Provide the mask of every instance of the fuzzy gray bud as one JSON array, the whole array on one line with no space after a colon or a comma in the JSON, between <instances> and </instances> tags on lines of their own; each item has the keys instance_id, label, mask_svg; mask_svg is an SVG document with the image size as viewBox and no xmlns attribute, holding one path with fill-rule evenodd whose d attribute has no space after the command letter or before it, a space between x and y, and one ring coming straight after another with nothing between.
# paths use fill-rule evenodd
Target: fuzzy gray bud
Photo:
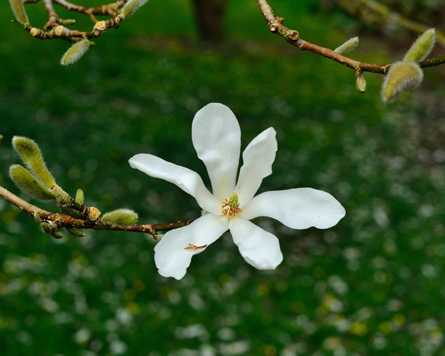
<instances>
[{"instance_id":1,"label":"fuzzy gray bud","mask_svg":"<svg viewBox=\"0 0 445 356\"><path fill-rule=\"evenodd\" d=\"M66 51L61 60L61 64L66 66L71 65L78 61L86 52L89 48L90 46L90 42L88 39L84 39L74 44Z\"/></svg>"},{"instance_id":2,"label":"fuzzy gray bud","mask_svg":"<svg viewBox=\"0 0 445 356\"><path fill-rule=\"evenodd\" d=\"M358 46L359 42L359 38L358 37L355 37L351 38L333 51L339 54L344 54L352 51Z\"/></svg>"},{"instance_id":3,"label":"fuzzy gray bud","mask_svg":"<svg viewBox=\"0 0 445 356\"><path fill-rule=\"evenodd\" d=\"M28 167L31 172L48 188L52 187L56 184L54 179L47 168L45 164L39 148L37 144L32 140L25 137L18 136L14 136L12 142L14 148L21 156L24 162Z\"/></svg>"},{"instance_id":4,"label":"fuzzy gray bud","mask_svg":"<svg viewBox=\"0 0 445 356\"><path fill-rule=\"evenodd\" d=\"M27 169L20 165L11 165L9 172L10 176L18 188L31 197L35 199L44 201L51 200L55 199L55 195L49 190L42 185Z\"/></svg>"},{"instance_id":5,"label":"fuzzy gray bud","mask_svg":"<svg viewBox=\"0 0 445 356\"><path fill-rule=\"evenodd\" d=\"M136 12L141 6L145 5L148 1L149 0L129 0L124 6L121 10L121 14L126 18L127 18Z\"/></svg>"},{"instance_id":6,"label":"fuzzy gray bud","mask_svg":"<svg viewBox=\"0 0 445 356\"><path fill-rule=\"evenodd\" d=\"M123 225L127 226L132 225L136 223L138 219L138 214L132 210L130 209L118 209L111 212L109 212L103 215L102 220L105 224L110 225Z\"/></svg>"},{"instance_id":7,"label":"fuzzy gray bud","mask_svg":"<svg viewBox=\"0 0 445 356\"><path fill-rule=\"evenodd\" d=\"M421 35L413 44L409 50L404 57L404 61L420 62L425 59L429 55L435 44L436 39L435 28L428 30Z\"/></svg>"},{"instance_id":8,"label":"fuzzy gray bud","mask_svg":"<svg viewBox=\"0 0 445 356\"><path fill-rule=\"evenodd\" d=\"M402 93L407 90L413 89L419 86L423 79L423 71L417 63L413 62L407 62L403 61L401 62L397 62L392 64L387 74L383 84L382 93L382 97L383 101L391 101L395 98Z\"/></svg>"},{"instance_id":9,"label":"fuzzy gray bud","mask_svg":"<svg viewBox=\"0 0 445 356\"><path fill-rule=\"evenodd\" d=\"M23 0L9 0L12 10L18 22L19 22L24 25L29 25L29 21L26 12L24 8Z\"/></svg>"}]
</instances>

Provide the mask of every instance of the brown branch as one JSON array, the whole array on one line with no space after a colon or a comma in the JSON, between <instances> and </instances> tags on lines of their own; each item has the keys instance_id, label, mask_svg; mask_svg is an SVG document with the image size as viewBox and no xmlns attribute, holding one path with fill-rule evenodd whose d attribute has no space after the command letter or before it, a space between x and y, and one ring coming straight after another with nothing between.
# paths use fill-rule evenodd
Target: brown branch
<instances>
[{"instance_id":1,"label":"brown branch","mask_svg":"<svg viewBox=\"0 0 445 356\"><path fill-rule=\"evenodd\" d=\"M104 16L109 15L115 17L120 7L121 7L129 0L120 0L116 2L105 5L99 7L89 8L73 4L65 0L51 0L55 3L65 8L70 11L78 12L89 16L94 15L100 15Z\"/></svg>"},{"instance_id":2,"label":"brown branch","mask_svg":"<svg viewBox=\"0 0 445 356\"><path fill-rule=\"evenodd\" d=\"M73 38L90 38L95 37L92 33L86 32L82 32L75 30L70 30L62 26L57 26L53 28L49 31L45 31L36 27L29 25L25 27L25 31L26 30L30 33L32 37L43 40L62 39L71 42Z\"/></svg>"},{"instance_id":3,"label":"brown branch","mask_svg":"<svg viewBox=\"0 0 445 356\"><path fill-rule=\"evenodd\" d=\"M44 28L45 30L54 28L54 27L58 26L59 22L59 18L53 7L53 0L43 0L45 9L48 12L49 18L48 22L45 24Z\"/></svg>"},{"instance_id":4,"label":"brown branch","mask_svg":"<svg viewBox=\"0 0 445 356\"><path fill-rule=\"evenodd\" d=\"M61 39L71 42L76 42L83 38L91 39L100 37L105 32L111 28L117 29L125 17L118 15L119 9L129 0L121 0L102 6L89 8L73 4L65 0L43 0L43 4L49 16L48 22L44 25L43 29L29 25L24 28L35 38L43 40ZM91 32L71 30L63 26L65 24L73 24L75 20L63 20L59 18L54 8L54 3L69 10L78 12L89 16L95 24L94 28ZM112 18L102 21L97 20L93 15L103 15L101 16L111 15ZM24 3L35 3L41 0L24 0Z\"/></svg>"},{"instance_id":5,"label":"brown branch","mask_svg":"<svg viewBox=\"0 0 445 356\"><path fill-rule=\"evenodd\" d=\"M296 31L288 28L282 24L284 19L279 17L275 17L272 9L269 5L266 0L257 0L258 5L262 13L268 24L270 31L279 35L288 43L297 47L302 50L306 50L330 59L346 66L357 72L368 72L386 74L391 65L389 64L383 65L360 62L344 56L335 52L332 50L306 41L300 38L299 33ZM419 63L421 68L436 66L445 63L445 57L434 59L426 60Z\"/></svg>"},{"instance_id":6,"label":"brown branch","mask_svg":"<svg viewBox=\"0 0 445 356\"><path fill-rule=\"evenodd\" d=\"M122 231L149 233L158 241L158 232L167 231L186 226L192 223L194 220L180 221L171 223L151 224L139 225L141 224L136 224L128 226L108 224L103 222L99 219L95 221L80 219L67 215L49 212L27 202L4 188L0 186L0 196L27 213L34 218L36 212L43 221L51 221L54 225L56 229L62 228L73 229L71 228L83 229Z\"/></svg>"}]
</instances>

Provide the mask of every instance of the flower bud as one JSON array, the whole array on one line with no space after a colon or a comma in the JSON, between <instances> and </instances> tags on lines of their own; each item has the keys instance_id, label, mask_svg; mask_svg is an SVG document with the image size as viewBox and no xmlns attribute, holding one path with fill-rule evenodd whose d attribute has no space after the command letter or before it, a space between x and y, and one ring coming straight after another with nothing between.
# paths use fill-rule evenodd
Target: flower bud
<instances>
[{"instance_id":1,"label":"flower bud","mask_svg":"<svg viewBox=\"0 0 445 356\"><path fill-rule=\"evenodd\" d=\"M86 235L82 232L73 228L68 227L66 228L68 232L72 235L76 237L82 237Z\"/></svg>"},{"instance_id":2,"label":"flower bud","mask_svg":"<svg viewBox=\"0 0 445 356\"><path fill-rule=\"evenodd\" d=\"M48 170L44 162L39 148L37 144L32 140L25 137L18 136L14 136L12 142L14 148L21 156L23 160L30 170L47 188L51 188L56 184L54 179Z\"/></svg>"},{"instance_id":3,"label":"flower bud","mask_svg":"<svg viewBox=\"0 0 445 356\"><path fill-rule=\"evenodd\" d=\"M90 42L88 39L84 39L74 44L66 51L61 60L61 64L64 65L72 65L82 57L90 47Z\"/></svg>"},{"instance_id":4,"label":"flower bud","mask_svg":"<svg viewBox=\"0 0 445 356\"><path fill-rule=\"evenodd\" d=\"M35 221L40 224L41 222L42 224L42 220L40 216L36 211L33 215Z\"/></svg>"},{"instance_id":5,"label":"flower bud","mask_svg":"<svg viewBox=\"0 0 445 356\"><path fill-rule=\"evenodd\" d=\"M42 222L40 225L43 232L47 234L51 234L54 230L54 228L53 224L49 224L48 222Z\"/></svg>"},{"instance_id":6,"label":"flower bud","mask_svg":"<svg viewBox=\"0 0 445 356\"><path fill-rule=\"evenodd\" d=\"M63 234L59 232L55 231L50 234L56 239L61 239L63 236Z\"/></svg>"},{"instance_id":7,"label":"flower bud","mask_svg":"<svg viewBox=\"0 0 445 356\"><path fill-rule=\"evenodd\" d=\"M64 25L68 25L67 26L76 24L76 20L74 19L66 19L62 21L63 26Z\"/></svg>"},{"instance_id":8,"label":"flower bud","mask_svg":"<svg viewBox=\"0 0 445 356\"><path fill-rule=\"evenodd\" d=\"M121 14L126 18L127 18L136 12L141 6L146 5L144 4L148 2L148 0L129 0L124 6L121 10Z\"/></svg>"},{"instance_id":9,"label":"flower bud","mask_svg":"<svg viewBox=\"0 0 445 356\"><path fill-rule=\"evenodd\" d=\"M136 223L138 219L138 214L132 210L128 209L118 209L111 212L104 214L102 218L102 222L108 225L123 225L127 226L132 225Z\"/></svg>"},{"instance_id":10,"label":"flower bud","mask_svg":"<svg viewBox=\"0 0 445 356\"><path fill-rule=\"evenodd\" d=\"M347 53L353 50L358 46L359 42L359 38L358 37L355 37L351 38L340 46L335 49L334 52L341 54Z\"/></svg>"},{"instance_id":11,"label":"flower bud","mask_svg":"<svg viewBox=\"0 0 445 356\"><path fill-rule=\"evenodd\" d=\"M356 75L356 88L360 93L364 93L366 89L366 80L362 72L357 72Z\"/></svg>"},{"instance_id":12,"label":"flower bud","mask_svg":"<svg viewBox=\"0 0 445 356\"><path fill-rule=\"evenodd\" d=\"M404 61L419 62L425 59L430 53L435 44L436 39L435 28L428 30L418 37L404 57Z\"/></svg>"},{"instance_id":13,"label":"flower bud","mask_svg":"<svg viewBox=\"0 0 445 356\"><path fill-rule=\"evenodd\" d=\"M417 63L413 62L397 62L392 64L387 74L383 84L382 93L382 97L383 101L390 101L392 100L406 90L413 89L420 85L423 79L423 71Z\"/></svg>"},{"instance_id":14,"label":"flower bud","mask_svg":"<svg viewBox=\"0 0 445 356\"><path fill-rule=\"evenodd\" d=\"M26 13L24 7L23 0L9 0L12 9L17 21L24 25L29 25L29 21Z\"/></svg>"},{"instance_id":15,"label":"flower bud","mask_svg":"<svg viewBox=\"0 0 445 356\"><path fill-rule=\"evenodd\" d=\"M84 194L82 190L80 189L78 189L76 193L75 202L79 204L83 204L84 202Z\"/></svg>"},{"instance_id":16,"label":"flower bud","mask_svg":"<svg viewBox=\"0 0 445 356\"><path fill-rule=\"evenodd\" d=\"M46 188L26 169L22 166L18 165L11 165L9 173L11 178L19 189L20 189L31 197L35 199L44 201L47 200L51 200L55 199L54 194Z\"/></svg>"}]
</instances>

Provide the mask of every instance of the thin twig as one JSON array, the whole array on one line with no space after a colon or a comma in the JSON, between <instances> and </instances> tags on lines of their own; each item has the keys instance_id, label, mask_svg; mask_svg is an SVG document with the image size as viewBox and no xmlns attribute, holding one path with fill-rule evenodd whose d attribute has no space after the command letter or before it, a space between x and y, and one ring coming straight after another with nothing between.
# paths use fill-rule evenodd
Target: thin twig
<instances>
[{"instance_id":1,"label":"thin twig","mask_svg":"<svg viewBox=\"0 0 445 356\"><path fill-rule=\"evenodd\" d=\"M90 15L101 15L105 16L107 15L116 16L118 9L124 5L128 0L120 0L116 2L105 5L99 7L89 8L73 4L65 0L51 0L55 3L71 11L75 11L83 14Z\"/></svg>"},{"instance_id":2,"label":"thin twig","mask_svg":"<svg viewBox=\"0 0 445 356\"><path fill-rule=\"evenodd\" d=\"M47 23L45 24L44 28L45 30L54 28L54 27L58 26L59 22L59 18L53 7L53 0L43 0L45 9L48 13L49 19Z\"/></svg>"},{"instance_id":3,"label":"thin twig","mask_svg":"<svg viewBox=\"0 0 445 356\"><path fill-rule=\"evenodd\" d=\"M300 38L299 33L286 27L281 23L285 20L279 17L275 17L272 9L269 5L266 0L257 0L258 5L262 13L268 24L270 31L279 35L289 43L297 47L302 50L306 50L317 54L342 64L352 69L356 72L371 72L375 73L386 74L391 64L382 65L366 63L360 62L339 54L330 49L308 42ZM442 57L419 62L419 66L423 68L435 66L445 63L445 57Z\"/></svg>"},{"instance_id":4,"label":"thin twig","mask_svg":"<svg viewBox=\"0 0 445 356\"><path fill-rule=\"evenodd\" d=\"M51 221L57 229L62 228L90 229L97 230L126 231L148 233L157 239L157 233L163 231L167 231L186 226L192 223L194 220L180 221L170 223L152 224L146 224L144 225L136 224L128 226L103 223L100 219L96 221L77 219L71 216L50 212L31 204L12 193L6 189L0 186L0 197L2 197L9 202L26 212L33 218L36 212L43 221Z\"/></svg>"}]
</instances>

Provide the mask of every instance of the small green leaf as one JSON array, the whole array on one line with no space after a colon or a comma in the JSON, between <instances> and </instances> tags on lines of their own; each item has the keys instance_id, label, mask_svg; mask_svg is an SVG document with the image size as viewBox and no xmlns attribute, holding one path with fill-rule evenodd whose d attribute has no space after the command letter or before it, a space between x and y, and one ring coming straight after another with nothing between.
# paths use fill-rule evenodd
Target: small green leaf
<instances>
[{"instance_id":1,"label":"small green leaf","mask_svg":"<svg viewBox=\"0 0 445 356\"><path fill-rule=\"evenodd\" d=\"M83 204L84 202L84 194L82 190L80 189L78 189L76 193L75 202L79 204Z\"/></svg>"}]
</instances>

